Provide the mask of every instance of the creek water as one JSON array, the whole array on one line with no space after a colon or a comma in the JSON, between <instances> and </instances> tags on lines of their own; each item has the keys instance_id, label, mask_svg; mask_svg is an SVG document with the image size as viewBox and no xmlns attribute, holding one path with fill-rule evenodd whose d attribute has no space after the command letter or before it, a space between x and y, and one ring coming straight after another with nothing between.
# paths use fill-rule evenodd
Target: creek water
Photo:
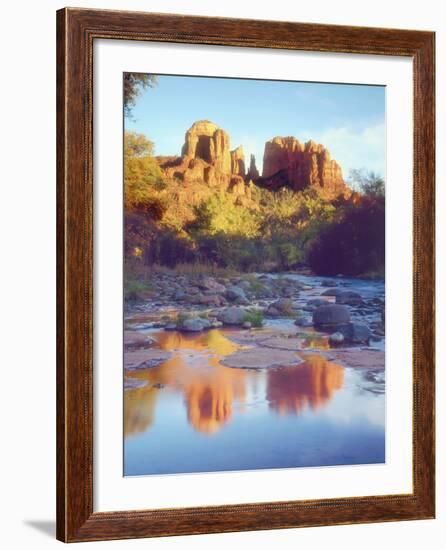
<instances>
[{"instance_id":1,"label":"creek water","mask_svg":"<svg viewBox=\"0 0 446 550\"><path fill-rule=\"evenodd\" d=\"M255 370L222 366L221 359L247 346L235 339L236 329L216 329L194 334L149 329L145 332L155 339L157 348L171 352L170 358L155 367L130 372L125 375L132 383L124 393L124 476L182 473L383 463L385 459L385 391L384 368L369 367L355 368L329 359L320 351L328 348L327 338L311 331L304 335L302 346L305 350L295 352L304 362L295 366ZM383 284L346 279L346 285L370 297L384 296ZM273 321L263 331L279 331L278 321Z\"/></svg>"}]
</instances>

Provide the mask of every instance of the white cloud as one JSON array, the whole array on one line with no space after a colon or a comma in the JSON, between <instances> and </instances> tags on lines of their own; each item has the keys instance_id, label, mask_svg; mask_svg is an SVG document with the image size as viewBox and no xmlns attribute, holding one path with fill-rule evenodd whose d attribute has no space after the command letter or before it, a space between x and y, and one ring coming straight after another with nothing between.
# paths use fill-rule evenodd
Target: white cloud
<instances>
[{"instance_id":1,"label":"white cloud","mask_svg":"<svg viewBox=\"0 0 446 550\"><path fill-rule=\"evenodd\" d=\"M312 138L328 148L333 159L337 161L342 167L344 178L347 178L351 169L359 169L363 168L374 171L385 177L386 150L385 133L385 123L381 123L356 131L345 127L331 128Z\"/></svg>"}]
</instances>

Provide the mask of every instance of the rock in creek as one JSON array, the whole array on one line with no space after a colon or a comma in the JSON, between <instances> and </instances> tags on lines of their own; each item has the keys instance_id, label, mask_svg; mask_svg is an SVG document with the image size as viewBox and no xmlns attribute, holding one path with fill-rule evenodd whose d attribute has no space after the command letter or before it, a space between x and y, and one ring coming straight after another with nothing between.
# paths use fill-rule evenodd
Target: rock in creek
<instances>
[{"instance_id":1,"label":"rock in creek","mask_svg":"<svg viewBox=\"0 0 446 550\"><path fill-rule=\"evenodd\" d=\"M279 349L271 349L263 347L246 350L242 350L224 358L221 362L224 366L235 368L241 368L256 369L298 365L303 362L296 354L296 352Z\"/></svg>"},{"instance_id":2,"label":"rock in creek","mask_svg":"<svg viewBox=\"0 0 446 550\"><path fill-rule=\"evenodd\" d=\"M157 343L156 339L146 334L140 332L125 330L124 333L124 346L126 350L129 350L149 347Z\"/></svg>"},{"instance_id":3,"label":"rock in creek","mask_svg":"<svg viewBox=\"0 0 446 550\"><path fill-rule=\"evenodd\" d=\"M341 332L334 332L336 333L332 333L329 337L329 343L333 345L339 345L343 343L345 338L344 339L344 334Z\"/></svg>"},{"instance_id":4,"label":"rock in creek","mask_svg":"<svg viewBox=\"0 0 446 550\"><path fill-rule=\"evenodd\" d=\"M305 311L313 312L317 307L331 303L327 300L322 299L318 298L313 299L309 300L303 308L304 312Z\"/></svg>"},{"instance_id":5,"label":"rock in creek","mask_svg":"<svg viewBox=\"0 0 446 550\"><path fill-rule=\"evenodd\" d=\"M294 323L296 326L303 327L312 327L313 325L313 323L311 317L305 316L301 316L296 319Z\"/></svg>"},{"instance_id":6,"label":"rock in creek","mask_svg":"<svg viewBox=\"0 0 446 550\"><path fill-rule=\"evenodd\" d=\"M217 319L226 325L237 325L241 326L244 322L246 317L246 313L245 309L236 306L232 306L220 312L218 312Z\"/></svg>"},{"instance_id":7,"label":"rock in creek","mask_svg":"<svg viewBox=\"0 0 446 550\"><path fill-rule=\"evenodd\" d=\"M329 288L320 294L322 295L320 296L336 296L346 291L340 288Z\"/></svg>"},{"instance_id":8,"label":"rock in creek","mask_svg":"<svg viewBox=\"0 0 446 550\"><path fill-rule=\"evenodd\" d=\"M128 351L124 354L124 368L129 371L156 367L170 358L172 354L164 350L154 349L146 349L148 350Z\"/></svg>"},{"instance_id":9,"label":"rock in creek","mask_svg":"<svg viewBox=\"0 0 446 550\"><path fill-rule=\"evenodd\" d=\"M211 328L211 324L209 320L196 317L198 318L192 318L184 320L178 328L180 331L189 332L199 332L205 329Z\"/></svg>"},{"instance_id":10,"label":"rock in creek","mask_svg":"<svg viewBox=\"0 0 446 550\"><path fill-rule=\"evenodd\" d=\"M343 334L345 341L352 343L368 343L371 336L371 332L368 326L364 324L351 322L347 326L339 328L339 332Z\"/></svg>"},{"instance_id":11,"label":"rock in creek","mask_svg":"<svg viewBox=\"0 0 446 550\"><path fill-rule=\"evenodd\" d=\"M233 285L235 286L230 286L227 290L226 288L225 296L228 300L233 301L239 302L243 301L243 302L247 301L247 298L245 292L241 287L237 286Z\"/></svg>"},{"instance_id":12,"label":"rock in creek","mask_svg":"<svg viewBox=\"0 0 446 550\"><path fill-rule=\"evenodd\" d=\"M385 354L382 350L362 349L358 349L356 350L332 350L326 357L331 361L339 362L343 365L356 368L374 368L383 369L385 366Z\"/></svg>"},{"instance_id":13,"label":"rock in creek","mask_svg":"<svg viewBox=\"0 0 446 550\"><path fill-rule=\"evenodd\" d=\"M347 325L350 321L350 313L347 307L343 305L330 304L318 307L313 314L313 323L317 329L325 331L337 330L341 325Z\"/></svg>"},{"instance_id":14,"label":"rock in creek","mask_svg":"<svg viewBox=\"0 0 446 550\"><path fill-rule=\"evenodd\" d=\"M202 290L208 291L212 291L214 293L223 293L226 291L226 287L215 280L214 278L210 277L205 277L200 281L199 286Z\"/></svg>"},{"instance_id":15,"label":"rock in creek","mask_svg":"<svg viewBox=\"0 0 446 550\"><path fill-rule=\"evenodd\" d=\"M353 306L362 304L362 298L360 294L354 291L343 291L336 295L336 304L344 304Z\"/></svg>"},{"instance_id":16,"label":"rock in creek","mask_svg":"<svg viewBox=\"0 0 446 550\"><path fill-rule=\"evenodd\" d=\"M280 299L272 303L268 308L265 313L270 316L275 317L281 315L289 315L295 310L294 305L292 300L288 298L280 298Z\"/></svg>"}]
</instances>

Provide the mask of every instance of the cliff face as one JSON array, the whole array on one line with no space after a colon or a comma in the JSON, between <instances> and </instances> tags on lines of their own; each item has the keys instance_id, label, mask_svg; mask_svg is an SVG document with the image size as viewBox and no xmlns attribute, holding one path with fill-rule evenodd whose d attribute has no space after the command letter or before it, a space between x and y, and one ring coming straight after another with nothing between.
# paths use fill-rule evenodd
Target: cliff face
<instances>
[{"instance_id":1,"label":"cliff face","mask_svg":"<svg viewBox=\"0 0 446 550\"><path fill-rule=\"evenodd\" d=\"M341 168L336 161L331 159L329 151L322 145L318 144L311 140L304 144L295 138L296 137L276 137L266 143L263 162L262 184L269 189L276 189L286 186L298 191L309 188L313 188L322 196L326 198L334 198L339 195L349 196L351 192L344 181Z\"/></svg>"},{"instance_id":2,"label":"cliff face","mask_svg":"<svg viewBox=\"0 0 446 550\"><path fill-rule=\"evenodd\" d=\"M186 134L180 157L157 157L161 168L168 177L176 178L187 184L197 181L203 181L211 187L218 187L231 192L237 188L237 194L243 194L243 188L245 180L245 165L243 147L239 146L231 152L229 135L215 124L206 120L202 120L193 124Z\"/></svg>"},{"instance_id":3,"label":"cliff face","mask_svg":"<svg viewBox=\"0 0 446 550\"><path fill-rule=\"evenodd\" d=\"M248 179L253 180L255 180L259 177L259 173L256 164L255 156L252 153L250 156L250 166L247 175Z\"/></svg>"},{"instance_id":4,"label":"cliff face","mask_svg":"<svg viewBox=\"0 0 446 550\"><path fill-rule=\"evenodd\" d=\"M231 160L231 170L232 174L242 176L244 179L245 175L245 160L243 146L241 145L234 150L230 152Z\"/></svg>"},{"instance_id":5,"label":"cliff face","mask_svg":"<svg viewBox=\"0 0 446 550\"><path fill-rule=\"evenodd\" d=\"M352 192L344 182L341 167L330 157L330 153L325 147L310 140L305 145L294 137L276 137L265 143L263 163L263 172L261 178L257 169L254 156L251 155L249 168L246 173L244 150L240 144L235 150L230 150L230 136L213 122L202 120L193 124L185 135L185 141L179 157L157 157L158 163L165 174L169 177L178 179L187 185L197 181L204 181L207 185L232 192L239 196L251 194L248 183L252 181L272 190L288 187L296 191L307 189L315 189L320 196L331 199L341 195L348 197Z\"/></svg>"}]
</instances>

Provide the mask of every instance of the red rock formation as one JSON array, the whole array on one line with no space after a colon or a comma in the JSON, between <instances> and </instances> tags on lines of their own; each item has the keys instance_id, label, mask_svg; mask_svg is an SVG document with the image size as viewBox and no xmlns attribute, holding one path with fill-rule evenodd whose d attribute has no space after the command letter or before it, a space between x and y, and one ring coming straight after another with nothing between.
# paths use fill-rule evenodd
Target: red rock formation
<instances>
[{"instance_id":1,"label":"red rock formation","mask_svg":"<svg viewBox=\"0 0 446 550\"><path fill-rule=\"evenodd\" d=\"M238 196L248 196L248 182L253 181L273 190L286 186L298 191L309 188L315 189L321 197L331 199L341 195L348 199L352 191L344 183L341 167L331 158L328 150L323 146L312 141L303 144L293 137L276 137L266 143L263 164L263 175L259 177L254 155L251 155L249 169L246 174L244 153L242 145L231 151L229 135L215 124L207 120L202 120L194 123L185 135L185 142L179 157L156 157L162 170L167 177L177 179L188 185L198 181L233 193Z\"/></svg>"},{"instance_id":2,"label":"red rock formation","mask_svg":"<svg viewBox=\"0 0 446 550\"><path fill-rule=\"evenodd\" d=\"M206 120L196 122L186 133L185 138L185 143L182 149L182 156L199 159L215 166L218 171L222 173L231 174L230 140L229 135L215 124Z\"/></svg>"},{"instance_id":3,"label":"red rock formation","mask_svg":"<svg viewBox=\"0 0 446 550\"><path fill-rule=\"evenodd\" d=\"M243 146L241 145L237 147L237 148L230 152L231 158L231 171L233 175L238 175L244 178L245 176L245 160Z\"/></svg>"},{"instance_id":4,"label":"red rock formation","mask_svg":"<svg viewBox=\"0 0 446 550\"><path fill-rule=\"evenodd\" d=\"M245 174L244 153L241 145L231 152L229 135L215 124L206 120L195 122L185 135L185 140L180 157L157 157L160 167L167 176L181 180L186 184L201 181L213 187L219 187L230 191L237 187L237 194L241 192L240 182L244 182Z\"/></svg>"},{"instance_id":5,"label":"red rock formation","mask_svg":"<svg viewBox=\"0 0 446 550\"><path fill-rule=\"evenodd\" d=\"M329 151L322 145L318 144L311 140L303 144L294 137L276 137L266 143L263 162L262 184L271 189L275 189L286 186L298 191L308 188L315 188L320 195L326 198L334 198L340 195L349 196L350 190L344 182L341 168L335 161L331 160Z\"/></svg>"},{"instance_id":6,"label":"red rock formation","mask_svg":"<svg viewBox=\"0 0 446 550\"><path fill-rule=\"evenodd\" d=\"M259 174L258 170L256 166L255 155L251 154L250 157L250 166L247 175L248 180L254 180L258 178Z\"/></svg>"}]
</instances>

